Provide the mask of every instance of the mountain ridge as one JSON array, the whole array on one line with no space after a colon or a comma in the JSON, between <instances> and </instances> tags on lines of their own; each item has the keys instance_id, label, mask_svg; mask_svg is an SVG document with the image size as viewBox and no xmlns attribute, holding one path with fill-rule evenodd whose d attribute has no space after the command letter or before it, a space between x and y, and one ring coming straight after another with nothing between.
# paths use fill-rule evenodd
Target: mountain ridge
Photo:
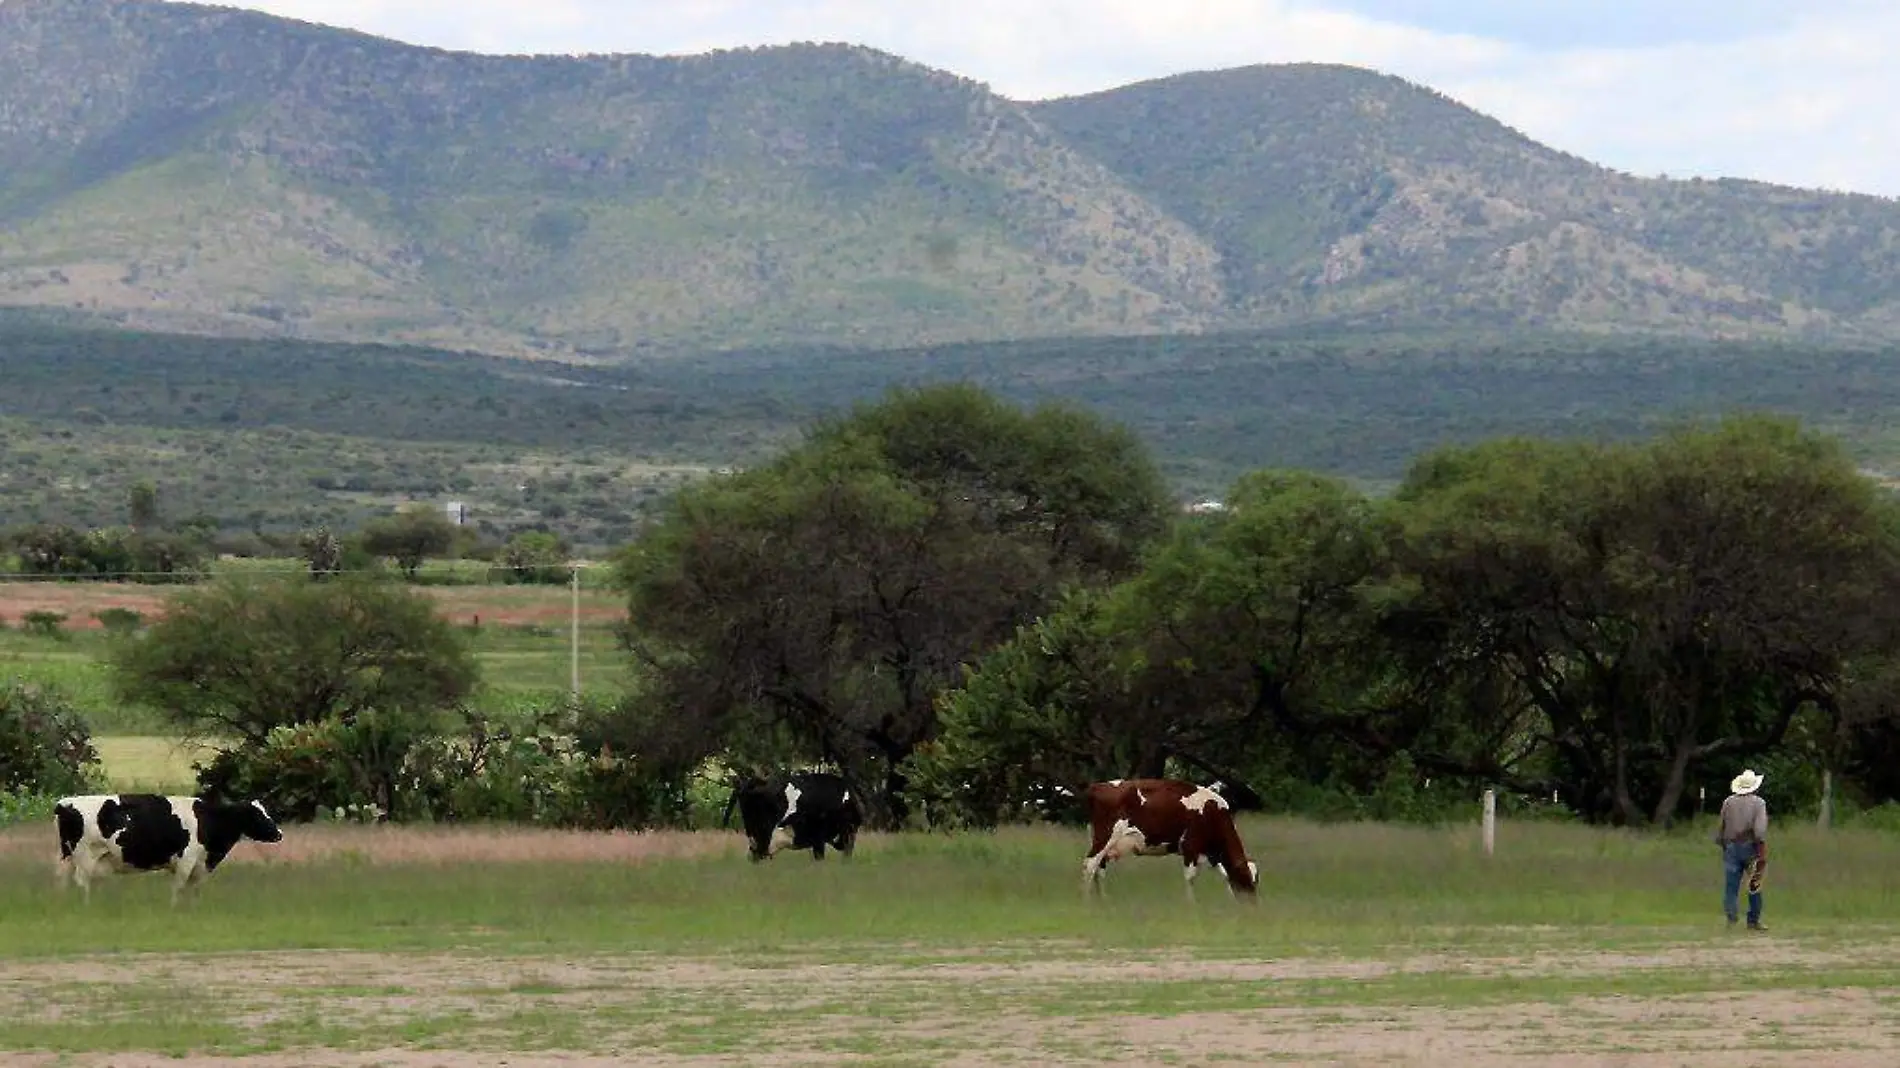
<instances>
[{"instance_id":1,"label":"mountain ridge","mask_svg":"<svg viewBox=\"0 0 1900 1068\"><path fill-rule=\"evenodd\" d=\"M500 56L433 48L245 10L141 0L7 0L0 4L0 305L59 307L134 328L343 341L386 340L573 361L778 344L890 347L1023 337L1200 333L1311 324L1512 327L1865 342L1900 338L1900 205L1884 199L1741 182L1633 178L1548 147L1435 91L1392 76L1331 64L1266 65L1183 74L1078 96L1019 103L962 76L859 45L832 43L721 50L694 56Z\"/></svg>"}]
</instances>

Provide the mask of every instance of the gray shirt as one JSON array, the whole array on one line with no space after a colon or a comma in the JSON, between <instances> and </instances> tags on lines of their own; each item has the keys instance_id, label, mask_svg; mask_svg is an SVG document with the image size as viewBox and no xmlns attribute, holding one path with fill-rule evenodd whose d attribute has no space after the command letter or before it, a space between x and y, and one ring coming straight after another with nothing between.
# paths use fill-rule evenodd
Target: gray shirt
<instances>
[{"instance_id":1,"label":"gray shirt","mask_svg":"<svg viewBox=\"0 0 1900 1068\"><path fill-rule=\"evenodd\" d=\"M1733 794L1723 801L1715 841L1721 843L1736 841L1765 841L1768 822L1767 807L1764 800L1757 794Z\"/></svg>"}]
</instances>

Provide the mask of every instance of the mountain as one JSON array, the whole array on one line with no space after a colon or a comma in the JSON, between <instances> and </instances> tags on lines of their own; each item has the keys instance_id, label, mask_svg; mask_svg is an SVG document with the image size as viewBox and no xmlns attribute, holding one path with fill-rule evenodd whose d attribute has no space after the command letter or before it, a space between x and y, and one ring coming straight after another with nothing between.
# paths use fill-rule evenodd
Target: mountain
<instances>
[{"instance_id":1,"label":"mountain","mask_svg":"<svg viewBox=\"0 0 1900 1068\"><path fill-rule=\"evenodd\" d=\"M1900 204L1885 198L1821 193L1735 180L1638 179L1550 149L1434 91L1348 67L1301 64L1184 75L1033 106L1032 114L1209 238L1220 254L1230 313L1252 324L1316 321L1449 320L1504 325L1619 327L1720 334L1761 329L1890 337L1900 330Z\"/></svg>"},{"instance_id":2,"label":"mountain","mask_svg":"<svg viewBox=\"0 0 1900 1068\"><path fill-rule=\"evenodd\" d=\"M1637 180L1546 148L1425 88L1350 67L1280 66L1188 75L1070 99L1024 105L995 95L979 83L859 46L806 44L689 56L496 57L431 49L241 10L141 0L0 0L0 304L55 308L137 328L248 336L397 341L574 360L772 345L894 346L1033 337L1191 333L1313 324L1526 327L1878 341L1900 336L1900 207L1889 201L1741 183Z\"/></svg>"}]
</instances>

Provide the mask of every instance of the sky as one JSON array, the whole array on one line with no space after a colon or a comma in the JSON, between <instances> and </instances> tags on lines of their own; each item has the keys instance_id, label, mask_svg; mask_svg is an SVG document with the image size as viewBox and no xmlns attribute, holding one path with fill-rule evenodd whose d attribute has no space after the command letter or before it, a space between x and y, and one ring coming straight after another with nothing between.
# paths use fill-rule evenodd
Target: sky
<instances>
[{"instance_id":1,"label":"sky","mask_svg":"<svg viewBox=\"0 0 1900 1068\"><path fill-rule=\"evenodd\" d=\"M1356 64L1427 84L1551 146L1640 175L1743 177L1800 186L1900 196L1900 106L1900 64L1889 60L1888 42L1900 41L1900 3L1895 0L964 0L929 5L921 0L250 0L239 5L426 45L495 53L625 52L674 54L797 41L845 41L867 45L981 81L1008 98L1034 99L1088 92L1181 72L1272 62L1313 61Z\"/></svg>"}]
</instances>

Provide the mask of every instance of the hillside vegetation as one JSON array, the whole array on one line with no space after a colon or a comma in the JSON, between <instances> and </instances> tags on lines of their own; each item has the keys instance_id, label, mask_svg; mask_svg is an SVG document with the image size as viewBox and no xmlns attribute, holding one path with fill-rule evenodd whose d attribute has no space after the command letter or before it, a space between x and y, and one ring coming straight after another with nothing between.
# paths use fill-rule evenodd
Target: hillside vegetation
<instances>
[{"instance_id":1,"label":"hillside vegetation","mask_svg":"<svg viewBox=\"0 0 1900 1068\"><path fill-rule=\"evenodd\" d=\"M1222 494L1241 471L1274 466L1320 470L1375 487L1396 481L1416 458L1439 446L1510 434L1629 441L1691 417L1751 409L1789 413L1842 438L1865 466L1900 471L1900 441L1891 430L1900 407L1900 354L1894 350L1547 333L1270 331L1179 337L1066 338L860 352L835 347L791 346L598 367L558 366L413 347L213 338L85 329L0 318L0 528L44 521L97 527L123 522L128 490L141 481L155 484L172 519L203 517L226 532L352 529L406 501L465 501L471 522L490 535L541 525L582 546L619 545L670 492L718 467L750 466L794 440L814 419L902 384L968 380L1020 404L1063 399L1128 426L1149 446L1175 495Z\"/></svg>"},{"instance_id":2,"label":"hillside vegetation","mask_svg":"<svg viewBox=\"0 0 1900 1068\"><path fill-rule=\"evenodd\" d=\"M1738 183L1634 179L1544 147L1428 89L1360 69L1300 65L1200 73L1037 105L1006 100L973 81L862 47L808 44L680 56L503 57L441 51L239 10L141 0L9 0L0 6L0 300L144 328L239 335L412 342L574 360L787 344L877 347L1034 337L1189 333L1319 324L1586 329L1870 340L1900 337L1900 210L1891 201Z\"/></svg>"}]
</instances>

